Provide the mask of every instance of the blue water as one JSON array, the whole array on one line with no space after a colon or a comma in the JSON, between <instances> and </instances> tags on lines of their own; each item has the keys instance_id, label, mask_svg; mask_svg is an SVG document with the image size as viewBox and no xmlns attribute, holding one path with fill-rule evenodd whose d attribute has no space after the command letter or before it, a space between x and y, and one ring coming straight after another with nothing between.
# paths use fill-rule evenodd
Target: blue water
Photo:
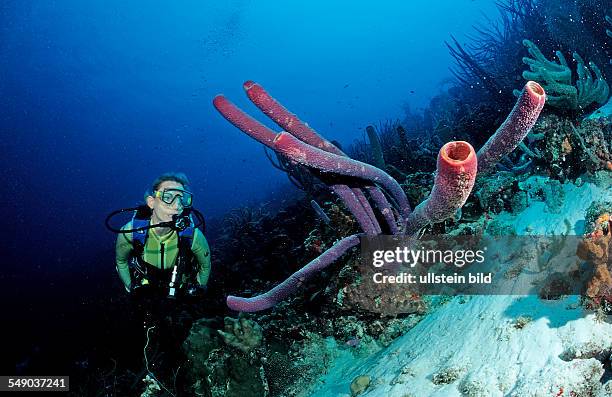
<instances>
[{"instance_id":1,"label":"blue water","mask_svg":"<svg viewBox=\"0 0 612 397\"><path fill-rule=\"evenodd\" d=\"M329 139L337 140L344 146L363 136L365 125L403 117L407 105L413 110L425 106L449 76L452 60L443 42L453 36L463 40L475 24L496 16L494 1L462 0L368 2L364 1L316 1L288 3L280 1L178 2L63 1L3 1L0 5L0 107L2 204L5 253L0 274L2 307L11 326L17 358L51 344L62 345L95 332L84 318L94 322L97 315L88 305L97 300L122 293L115 274L112 252L115 237L102 226L105 215L112 210L136 204L151 181L160 173L175 170L185 172L191 179L197 207L210 219L219 218L234 207L259 202L288 188L287 177L269 164L260 145L227 123L210 104L215 94L222 93L269 126L273 126L248 101L242 90L243 80L256 80L281 102Z\"/></svg>"}]
</instances>

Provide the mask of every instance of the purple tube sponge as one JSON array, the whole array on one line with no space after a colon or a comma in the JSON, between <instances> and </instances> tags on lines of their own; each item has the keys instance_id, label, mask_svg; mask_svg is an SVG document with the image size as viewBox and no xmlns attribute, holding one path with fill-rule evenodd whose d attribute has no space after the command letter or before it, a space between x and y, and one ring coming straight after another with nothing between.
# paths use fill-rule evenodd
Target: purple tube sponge
<instances>
[{"instance_id":1,"label":"purple tube sponge","mask_svg":"<svg viewBox=\"0 0 612 397\"><path fill-rule=\"evenodd\" d=\"M313 209L318 218L322 221L327 225L330 225L331 221L327 214L325 212L321 207L315 200L311 200L310 202L311 206Z\"/></svg>"},{"instance_id":2,"label":"purple tube sponge","mask_svg":"<svg viewBox=\"0 0 612 397\"><path fill-rule=\"evenodd\" d=\"M306 144L290 134L282 131L274 140L274 150L286 156L297 163L329 173L360 178L370 181L387 189L398 204L405 219L410 213L410 206L406 196L398 182L385 172L371 165L354 160L350 158L330 153Z\"/></svg>"},{"instance_id":3,"label":"purple tube sponge","mask_svg":"<svg viewBox=\"0 0 612 397\"><path fill-rule=\"evenodd\" d=\"M266 293L250 298L246 298L231 296L227 296L227 305L230 309L242 312L254 312L264 310L272 307L289 296L297 291L300 286L314 275L331 264L341 256L348 250L358 244L360 240L360 235L356 234L341 239L328 250L299 270L291 275L284 281Z\"/></svg>"},{"instance_id":4,"label":"purple tube sponge","mask_svg":"<svg viewBox=\"0 0 612 397\"><path fill-rule=\"evenodd\" d=\"M244 132L259 142L272 149L273 149L273 142L277 135L277 133L262 124L247 114L222 95L217 95L213 100L213 104L220 114L236 127Z\"/></svg>"},{"instance_id":5,"label":"purple tube sponge","mask_svg":"<svg viewBox=\"0 0 612 397\"><path fill-rule=\"evenodd\" d=\"M396 234L399 232L393 212L390 204L383 193L377 188L372 186L369 186L366 188L369 193L372 199L373 200L383 216L389 228L390 234Z\"/></svg>"},{"instance_id":6,"label":"purple tube sponge","mask_svg":"<svg viewBox=\"0 0 612 397\"><path fill-rule=\"evenodd\" d=\"M473 187L477 173L478 163L477 157L473 148L469 143L462 141L456 141L445 144L440 150L437 162L437 170L432 191L427 199L416 207L409 217L405 230L407 235L413 235L426 225L440 222L454 215L456 211L464 205Z\"/></svg>"},{"instance_id":7,"label":"purple tube sponge","mask_svg":"<svg viewBox=\"0 0 612 397\"><path fill-rule=\"evenodd\" d=\"M525 85L513 109L504 122L498 129L489 139L478 152L478 172L488 172L505 156L512 152L527 135L537 120L542 109L545 103L546 95L544 89L537 83L533 81L528 81Z\"/></svg>"},{"instance_id":8,"label":"purple tube sponge","mask_svg":"<svg viewBox=\"0 0 612 397\"><path fill-rule=\"evenodd\" d=\"M243 84L244 90L251 101L265 114L269 117L284 130L290 133L302 141L325 151L339 155L345 155L340 149L321 136L313 129L279 103L258 84L252 81L248 81Z\"/></svg>"},{"instance_id":9,"label":"purple tube sponge","mask_svg":"<svg viewBox=\"0 0 612 397\"><path fill-rule=\"evenodd\" d=\"M277 101L260 85L252 81L248 81L243 84L244 90L251 101L265 114L284 130L300 140L321 150L346 157L346 154L333 144L324 138L313 129ZM352 188L353 193L356 201L346 201L343 197L339 195L343 199L345 204L355 216L362 229L368 234L379 234L381 229L375 215L362 190L358 188ZM336 194L340 194L335 184L332 188Z\"/></svg>"},{"instance_id":10,"label":"purple tube sponge","mask_svg":"<svg viewBox=\"0 0 612 397\"><path fill-rule=\"evenodd\" d=\"M304 142L330 152L345 156L336 146L323 138L315 131L286 109L273 98L259 85L250 81L244 82L244 88L249 98L257 106L267 115L280 126ZM259 142L272 149L272 143L277 133L262 124L247 114L222 95L217 95L213 101L215 108L232 124ZM349 210L356 218L361 227L367 234L372 235L380 233L380 227L373 212L364 195L360 189L351 189L344 185L333 185L329 186L344 203Z\"/></svg>"}]
</instances>

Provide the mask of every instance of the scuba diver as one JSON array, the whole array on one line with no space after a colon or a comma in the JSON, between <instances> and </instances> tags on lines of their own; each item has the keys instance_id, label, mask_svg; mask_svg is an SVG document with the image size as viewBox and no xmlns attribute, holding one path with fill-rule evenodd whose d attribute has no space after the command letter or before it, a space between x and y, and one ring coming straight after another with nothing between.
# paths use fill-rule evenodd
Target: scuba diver
<instances>
[{"instance_id":1,"label":"scuba diver","mask_svg":"<svg viewBox=\"0 0 612 397\"><path fill-rule=\"evenodd\" d=\"M106 218L106 227L118 234L116 245L116 269L134 307L136 317L145 331L145 362L147 373L152 374L153 368L163 366L165 370L172 369L181 358L181 344L187 336L193 321L192 312L198 307L192 302L205 294L211 268L210 250L205 236L199 228L204 226L204 219L201 213L193 208L193 195L189 190L189 181L183 173L167 173L158 177L145 193L145 205L115 211ZM116 214L133 211L133 219L120 229L113 228L109 222ZM147 358L147 352L152 356Z\"/></svg>"},{"instance_id":2,"label":"scuba diver","mask_svg":"<svg viewBox=\"0 0 612 397\"><path fill-rule=\"evenodd\" d=\"M132 293L141 287L149 285L154 288L163 288L166 281L170 297L183 288L200 288L206 286L210 272L210 250L206 239L201 231L192 225L180 230L184 225L179 222L191 220L183 212L191 211L193 196L187 189L189 183L187 177L180 173L167 173L157 178L145 195L146 206L137 207L134 218L123 227L116 244L116 268L127 292ZM195 259L198 265L189 269L188 265ZM134 268L134 278L130 270L130 260ZM183 265L183 269L179 269L179 265ZM182 270L181 274L175 273Z\"/></svg>"}]
</instances>

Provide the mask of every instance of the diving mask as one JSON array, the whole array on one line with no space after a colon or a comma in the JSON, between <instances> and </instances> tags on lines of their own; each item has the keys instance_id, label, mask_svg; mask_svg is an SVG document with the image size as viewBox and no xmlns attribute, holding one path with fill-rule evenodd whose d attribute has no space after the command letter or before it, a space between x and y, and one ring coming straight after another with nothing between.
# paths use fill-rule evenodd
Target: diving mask
<instances>
[{"instance_id":1,"label":"diving mask","mask_svg":"<svg viewBox=\"0 0 612 397\"><path fill-rule=\"evenodd\" d=\"M177 198L180 204L184 207L189 207L192 205L193 197L192 193L182 189L172 188L161 190L154 191L154 196L160 198L165 204L172 205Z\"/></svg>"}]
</instances>

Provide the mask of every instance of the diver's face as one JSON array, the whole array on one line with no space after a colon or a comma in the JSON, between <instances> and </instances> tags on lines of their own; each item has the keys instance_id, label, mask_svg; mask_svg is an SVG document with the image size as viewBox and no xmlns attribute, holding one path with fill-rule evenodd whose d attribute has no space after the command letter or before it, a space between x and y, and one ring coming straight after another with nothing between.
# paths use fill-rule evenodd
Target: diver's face
<instances>
[{"instance_id":1,"label":"diver's face","mask_svg":"<svg viewBox=\"0 0 612 397\"><path fill-rule=\"evenodd\" d=\"M155 197L149 196L147 200L147 204L153 210L152 221L156 223L172 221L172 216L180 213L184 210L180 200L178 199L173 200L172 204L167 204L159 197ZM158 191L164 191L164 189L184 189L184 187L181 183L173 181L163 181L158 188Z\"/></svg>"}]
</instances>

